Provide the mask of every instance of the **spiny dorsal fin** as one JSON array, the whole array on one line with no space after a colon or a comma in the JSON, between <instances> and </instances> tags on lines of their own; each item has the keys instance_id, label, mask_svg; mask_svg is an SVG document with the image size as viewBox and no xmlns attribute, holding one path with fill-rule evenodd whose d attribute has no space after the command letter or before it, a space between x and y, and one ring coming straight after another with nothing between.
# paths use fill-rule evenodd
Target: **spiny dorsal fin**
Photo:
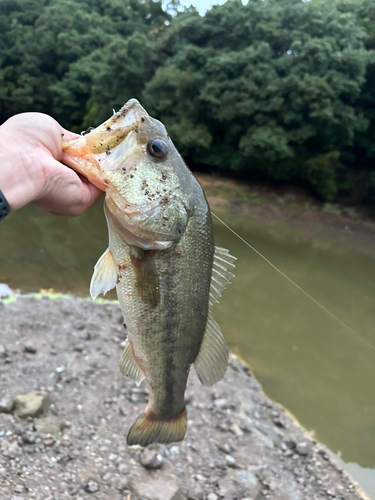
<instances>
[{"instance_id":1,"label":"spiny dorsal fin","mask_svg":"<svg viewBox=\"0 0 375 500\"><path fill-rule=\"evenodd\" d=\"M93 275L91 280L90 287L90 293L93 300L101 293L105 294L107 292L115 287L117 279L117 272L113 257L111 252L108 247L107 249L99 259L95 266Z\"/></svg>"},{"instance_id":2,"label":"spiny dorsal fin","mask_svg":"<svg viewBox=\"0 0 375 500\"><path fill-rule=\"evenodd\" d=\"M226 286L230 283L231 279L234 275L231 271L235 266L232 262L237 259L229 254L228 250L224 248L215 246L215 249L213 265L210 292L210 296L209 303L210 307L217 302L222 292Z\"/></svg>"},{"instance_id":3,"label":"spiny dorsal fin","mask_svg":"<svg viewBox=\"0 0 375 500\"><path fill-rule=\"evenodd\" d=\"M119 367L121 374L128 377L132 379L139 385L144 378L144 374L141 370L137 364L132 351L131 345L128 339L126 341L124 350L120 358L119 363Z\"/></svg>"},{"instance_id":4,"label":"spiny dorsal fin","mask_svg":"<svg viewBox=\"0 0 375 500\"><path fill-rule=\"evenodd\" d=\"M210 312L209 314L205 332L199 353L194 363L194 367L203 386L210 386L222 379L226 371L228 363L228 348L223 333Z\"/></svg>"}]
</instances>

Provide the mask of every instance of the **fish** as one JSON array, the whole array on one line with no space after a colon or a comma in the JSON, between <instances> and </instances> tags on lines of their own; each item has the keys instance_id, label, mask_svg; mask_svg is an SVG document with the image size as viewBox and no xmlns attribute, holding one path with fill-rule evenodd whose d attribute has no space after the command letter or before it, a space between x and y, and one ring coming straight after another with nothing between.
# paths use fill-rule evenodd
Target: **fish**
<instances>
[{"instance_id":1,"label":"fish","mask_svg":"<svg viewBox=\"0 0 375 500\"><path fill-rule=\"evenodd\" d=\"M211 308L218 300L223 290L232 278L235 258L225 249L214 245L212 216L202 188L181 157L162 123L151 117L136 99L131 99L105 122L75 140L63 143L62 161L105 192L104 210L108 227L109 245L95 266L90 285L90 292L94 301L99 294L115 288L127 331L126 344L118 364L121 374L131 378L139 385L144 378L148 387L149 399L145 412L138 416L127 436L127 444L146 446L154 442L163 443L179 442L184 439L187 428L185 393L189 372L192 364L203 386L212 386L224 376L228 363L228 348L222 331L212 314Z\"/></svg>"}]
</instances>

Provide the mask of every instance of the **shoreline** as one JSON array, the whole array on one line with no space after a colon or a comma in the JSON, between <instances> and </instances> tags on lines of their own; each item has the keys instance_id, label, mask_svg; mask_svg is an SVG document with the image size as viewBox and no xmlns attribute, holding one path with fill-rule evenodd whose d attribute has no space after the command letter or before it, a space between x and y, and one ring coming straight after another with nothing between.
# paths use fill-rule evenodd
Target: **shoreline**
<instances>
[{"instance_id":1,"label":"shoreline","mask_svg":"<svg viewBox=\"0 0 375 500\"><path fill-rule=\"evenodd\" d=\"M216 500L223 499L318 500L338 498L347 500L370 499L330 457L325 447L311 438L292 416L279 405L267 398L247 366L232 354L225 378L211 388L202 388L194 372L190 377L187 391L188 431L184 442L170 445L152 445L146 450L126 446L126 433L147 402L147 391L143 383L138 388L132 380L120 376L117 365L126 335L118 305L107 301L96 304L84 299L63 296L50 300L47 294L36 296L19 296L0 302L0 314L2 329L0 356L0 400L36 391L48 396L52 404L44 415L22 419L11 413L0 413L0 499L56 498L60 500L92 498L100 499L163 500ZM43 433L46 414L60 422L57 432Z\"/></svg>"},{"instance_id":2,"label":"shoreline","mask_svg":"<svg viewBox=\"0 0 375 500\"><path fill-rule=\"evenodd\" d=\"M256 184L252 185L229 178L199 173L194 173L205 192L208 201L212 210L251 218L259 220L278 221L286 224L291 227L312 230L333 238L346 238L367 245L375 245L375 219L373 206L363 207L356 207L345 205L320 202L315 199L304 190L294 187L283 187L278 188L267 185Z\"/></svg>"}]
</instances>

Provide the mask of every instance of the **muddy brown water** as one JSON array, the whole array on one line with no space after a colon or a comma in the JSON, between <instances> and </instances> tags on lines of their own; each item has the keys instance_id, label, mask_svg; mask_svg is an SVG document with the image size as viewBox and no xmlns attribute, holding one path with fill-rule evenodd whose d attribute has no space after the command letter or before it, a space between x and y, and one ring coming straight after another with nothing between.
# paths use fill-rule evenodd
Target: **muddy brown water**
<instances>
[{"instance_id":1,"label":"muddy brown water","mask_svg":"<svg viewBox=\"0 0 375 500\"><path fill-rule=\"evenodd\" d=\"M219 223L215 223L216 244L227 247L237 258L236 278L215 307L215 315L222 326L231 347L249 364L268 395L288 409L309 430L345 462L345 467L370 495L375 499L375 350L365 342L375 346L375 246L356 242L351 237L328 237L305 227L292 228L275 221L253 220L238 216L219 214L222 218L277 266L357 333L352 333L309 300ZM100 201L93 209L77 219L55 218L35 207L29 206L11 215L0 224L0 281L22 292L32 292L47 289L87 296L93 266L107 246L107 230Z\"/></svg>"}]
</instances>

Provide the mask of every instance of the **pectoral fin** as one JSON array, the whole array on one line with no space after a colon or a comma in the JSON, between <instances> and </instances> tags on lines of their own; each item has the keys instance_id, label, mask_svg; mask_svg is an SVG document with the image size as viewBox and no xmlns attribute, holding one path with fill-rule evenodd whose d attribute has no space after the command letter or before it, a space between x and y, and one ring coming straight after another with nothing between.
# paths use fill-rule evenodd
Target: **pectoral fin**
<instances>
[{"instance_id":1,"label":"pectoral fin","mask_svg":"<svg viewBox=\"0 0 375 500\"><path fill-rule=\"evenodd\" d=\"M124 350L119 361L119 368L121 374L128 377L132 379L139 385L144 378L144 374L140 368L137 364L133 354L131 344L127 338Z\"/></svg>"},{"instance_id":2,"label":"pectoral fin","mask_svg":"<svg viewBox=\"0 0 375 500\"><path fill-rule=\"evenodd\" d=\"M95 266L93 275L91 280L90 287L90 293L93 300L101 293L105 294L107 292L115 287L117 279L117 272L114 260L111 252L108 247L107 249L99 259Z\"/></svg>"},{"instance_id":3,"label":"pectoral fin","mask_svg":"<svg viewBox=\"0 0 375 500\"><path fill-rule=\"evenodd\" d=\"M223 334L219 326L213 317L211 313L209 313L206 329L201 346L200 351L194 363L194 368L203 386L210 386L222 379L226 371L228 363L228 348Z\"/></svg>"}]
</instances>

